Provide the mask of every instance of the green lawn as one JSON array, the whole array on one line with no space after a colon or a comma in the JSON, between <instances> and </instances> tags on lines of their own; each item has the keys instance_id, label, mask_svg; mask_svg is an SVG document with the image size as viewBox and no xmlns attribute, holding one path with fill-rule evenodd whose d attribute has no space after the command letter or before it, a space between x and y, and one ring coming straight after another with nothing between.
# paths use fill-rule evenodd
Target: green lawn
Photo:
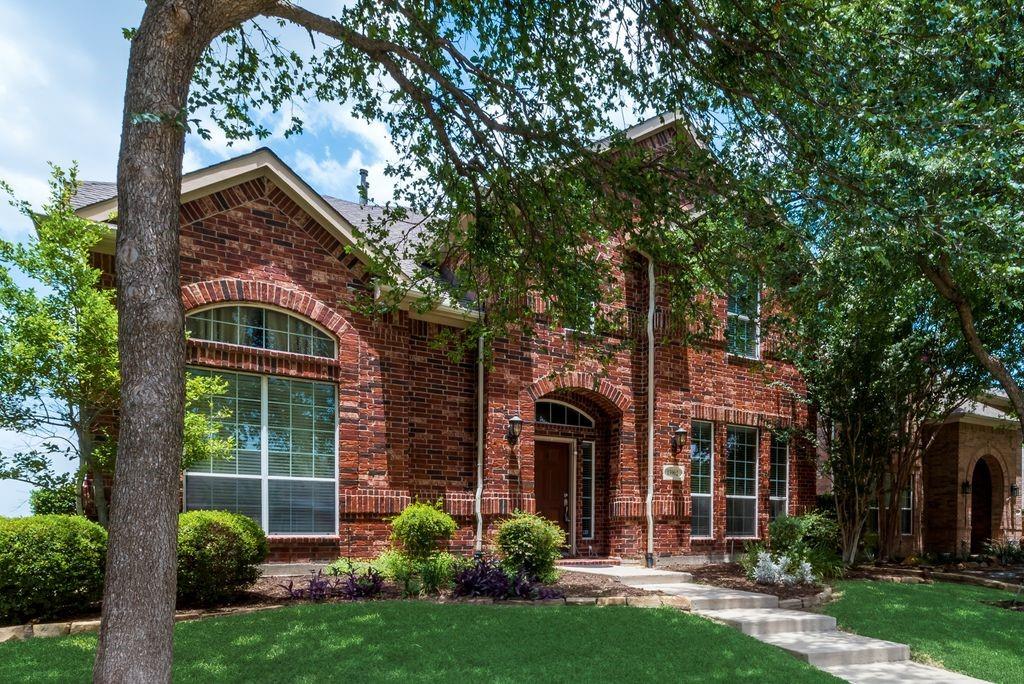
<instances>
[{"instance_id":1,"label":"green lawn","mask_svg":"<svg viewBox=\"0 0 1024 684\"><path fill-rule=\"evenodd\" d=\"M1011 593L976 586L947 583L908 585L885 582L845 581L837 585L843 597L825 607L826 612L836 617L841 628L864 635L910 644L913 659L940 665L948 669L995 682L1024 682L1024 612L1014 612L983 603L1011 598Z\"/></svg>"},{"instance_id":2,"label":"green lawn","mask_svg":"<svg viewBox=\"0 0 1024 684\"><path fill-rule=\"evenodd\" d=\"M386 602L292 606L278 610L178 624L176 631L174 675L177 681L284 682L359 681L424 682L449 681L520 682L535 681L681 681L722 682L747 681L788 683L837 681L779 651L729 629L694 616L669 609L452 605L392 601ZM0 644L0 682L88 682L96 640L90 635Z\"/></svg>"}]
</instances>

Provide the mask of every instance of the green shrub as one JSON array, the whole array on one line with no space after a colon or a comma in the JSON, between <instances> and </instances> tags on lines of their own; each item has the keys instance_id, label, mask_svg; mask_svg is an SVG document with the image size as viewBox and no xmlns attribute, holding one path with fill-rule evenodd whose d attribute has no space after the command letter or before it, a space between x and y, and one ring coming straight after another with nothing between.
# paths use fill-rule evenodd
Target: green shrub
<instances>
[{"instance_id":1,"label":"green shrub","mask_svg":"<svg viewBox=\"0 0 1024 684\"><path fill-rule=\"evenodd\" d=\"M210 605L230 598L256 581L260 575L259 564L264 561L268 553L267 537L258 524L247 516L221 511L190 511L179 516L178 544L178 600L185 604Z\"/></svg>"},{"instance_id":2,"label":"green shrub","mask_svg":"<svg viewBox=\"0 0 1024 684\"><path fill-rule=\"evenodd\" d=\"M785 555L796 561L805 561L810 563L816 576L827 580L842 576L844 567L838 551L839 545L839 529L836 521L820 512L811 512L800 516L781 516L771 523L769 529L769 548L773 554ZM746 554L743 561L748 564L756 563L757 551L764 550L760 548ZM744 565L749 574L750 568Z\"/></svg>"},{"instance_id":3,"label":"green shrub","mask_svg":"<svg viewBox=\"0 0 1024 684\"><path fill-rule=\"evenodd\" d=\"M499 524L495 542L506 571L513 574L523 571L529 578L548 583L555 581L558 576L554 563L561 557L566 541L565 533L558 525L541 516L517 511L512 516Z\"/></svg>"},{"instance_id":4,"label":"green shrub","mask_svg":"<svg viewBox=\"0 0 1024 684\"><path fill-rule=\"evenodd\" d=\"M107 541L107 533L103 528L81 516L41 515L14 519L0 518L0 624L14 624L35 619L45 619L88 610L101 600Z\"/></svg>"},{"instance_id":5,"label":"green shrub","mask_svg":"<svg viewBox=\"0 0 1024 684\"><path fill-rule=\"evenodd\" d=\"M753 571L757 564L760 554L767 550L766 544L759 542L749 542L745 545L743 554L739 559L739 563L748 577L752 576Z\"/></svg>"},{"instance_id":6,"label":"green shrub","mask_svg":"<svg viewBox=\"0 0 1024 684\"><path fill-rule=\"evenodd\" d=\"M334 561L324 568L324 574L332 576L343 576L354 570L358 573L362 573L372 567L379 572L381 571L370 561L342 557Z\"/></svg>"},{"instance_id":7,"label":"green shrub","mask_svg":"<svg viewBox=\"0 0 1024 684\"><path fill-rule=\"evenodd\" d=\"M440 548L441 543L451 538L457 529L456 521L442 510L442 504L439 500L436 504L422 503L414 503L409 505L397 516L391 519L392 539L410 556L416 558L425 558Z\"/></svg>"},{"instance_id":8,"label":"green shrub","mask_svg":"<svg viewBox=\"0 0 1024 684\"><path fill-rule=\"evenodd\" d=\"M52 489L38 488L33 489L30 494L30 505L33 515L48 515L52 514L67 515L76 515L77 491L75 483L67 482Z\"/></svg>"},{"instance_id":9,"label":"green shrub","mask_svg":"<svg viewBox=\"0 0 1024 684\"><path fill-rule=\"evenodd\" d=\"M427 593L434 594L453 588L455 575L460 570L472 565L472 560L462 556L457 556L447 552L439 552L417 562L419 576L422 583L422 590Z\"/></svg>"}]
</instances>

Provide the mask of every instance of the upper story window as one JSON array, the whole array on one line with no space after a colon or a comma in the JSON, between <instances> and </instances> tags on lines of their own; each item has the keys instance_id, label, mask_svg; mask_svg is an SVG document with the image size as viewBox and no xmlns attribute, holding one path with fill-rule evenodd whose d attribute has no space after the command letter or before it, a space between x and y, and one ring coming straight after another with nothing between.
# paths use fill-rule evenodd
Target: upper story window
<instances>
[{"instance_id":1,"label":"upper story window","mask_svg":"<svg viewBox=\"0 0 1024 684\"><path fill-rule=\"evenodd\" d=\"M187 316L186 321L188 331L192 338L334 359L336 355L335 339L311 323L279 310L249 305L228 305L203 310Z\"/></svg>"},{"instance_id":2,"label":"upper story window","mask_svg":"<svg viewBox=\"0 0 1024 684\"><path fill-rule=\"evenodd\" d=\"M757 280L743 275L733 276L728 299L726 337L728 353L749 358L759 358L759 333L758 324L760 297Z\"/></svg>"},{"instance_id":3,"label":"upper story window","mask_svg":"<svg viewBox=\"0 0 1024 684\"><path fill-rule=\"evenodd\" d=\"M536 402L535 417L537 423L543 423L588 428L594 428L594 422L591 417L569 405L555 401L544 400Z\"/></svg>"}]
</instances>

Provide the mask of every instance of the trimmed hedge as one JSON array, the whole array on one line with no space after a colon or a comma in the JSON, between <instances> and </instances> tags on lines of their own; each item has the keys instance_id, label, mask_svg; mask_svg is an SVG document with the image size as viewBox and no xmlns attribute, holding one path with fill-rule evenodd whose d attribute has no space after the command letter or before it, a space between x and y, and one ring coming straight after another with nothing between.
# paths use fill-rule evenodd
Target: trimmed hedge
<instances>
[{"instance_id":1,"label":"trimmed hedge","mask_svg":"<svg viewBox=\"0 0 1024 684\"><path fill-rule=\"evenodd\" d=\"M443 510L441 501L434 504L418 502L406 506L399 515L391 519L392 540L398 543L408 556L419 559L426 558L439 549L441 545L452 537L458 528L455 520Z\"/></svg>"},{"instance_id":2,"label":"trimmed hedge","mask_svg":"<svg viewBox=\"0 0 1024 684\"><path fill-rule=\"evenodd\" d=\"M83 612L96 605L102 597L107 541L107 533L101 526L83 517L64 515L41 515L12 519L0 518L0 624L11 624Z\"/></svg>"},{"instance_id":3,"label":"trimmed hedge","mask_svg":"<svg viewBox=\"0 0 1024 684\"><path fill-rule=\"evenodd\" d=\"M230 598L249 586L260 577L259 564L265 560L269 551L266 535L257 523L247 516L221 511L190 511L179 515L177 588L179 603L191 605L211 605Z\"/></svg>"}]
</instances>

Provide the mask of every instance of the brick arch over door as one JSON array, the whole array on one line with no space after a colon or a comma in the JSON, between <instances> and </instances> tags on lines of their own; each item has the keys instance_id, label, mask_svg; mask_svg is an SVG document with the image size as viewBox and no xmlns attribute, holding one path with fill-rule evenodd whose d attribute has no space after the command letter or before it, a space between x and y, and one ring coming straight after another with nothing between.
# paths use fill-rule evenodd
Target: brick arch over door
<instances>
[{"instance_id":1,"label":"brick arch over door","mask_svg":"<svg viewBox=\"0 0 1024 684\"><path fill-rule=\"evenodd\" d=\"M603 403L609 403L615 410L609 412L627 414L632 406L632 400L629 395L606 378L587 372L572 372L539 379L525 389L525 394L529 402L534 402L549 394L574 390L582 390L591 396L597 395Z\"/></svg>"},{"instance_id":2,"label":"brick arch over door","mask_svg":"<svg viewBox=\"0 0 1024 684\"><path fill-rule=\"evenodd\" d=\"M183 285L181 289L183 302L186 312L199 307L222 302L262 304L277 306L300 314L315 322L336 336L340 340L352 326L331 307L307 293L298 290L286 288L271 282L230 278L224 278Z\"/></svg>"}]
</instances>

